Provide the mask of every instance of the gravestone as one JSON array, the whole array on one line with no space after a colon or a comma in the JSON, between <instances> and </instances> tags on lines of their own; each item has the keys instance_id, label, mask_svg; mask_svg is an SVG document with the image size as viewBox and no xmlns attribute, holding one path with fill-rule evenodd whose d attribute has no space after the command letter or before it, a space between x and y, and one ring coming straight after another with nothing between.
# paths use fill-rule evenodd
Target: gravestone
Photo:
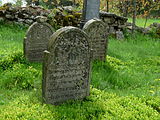
<instances>
[{"instance_id":1,"label":"gravestone","mask_svg":"<svg viewBox=\"0 0 160 120\"><path fill-rule=\"evenodd\" d=\"M26 34L24 41L24 53L27 60L31 62L42 62L43 60L43 51L47 49L47 45L50 37L53 33L53 29L52 28L50 24L49 26L49 24L44 21L46 21L44 17L37 17L37 22L33 23L29 28Z\"/></svg>"},{"instance_id":2,"label":"gravestone","mask_svg":"<svg viewBox=\"0 0 160 120\"><path fill-rule=\"evenodd\" d=\"M44 52L45 59L44 62L43 67L43 71L42 94L44 102L48 104L52 104L56 105L64 102L64 101L76 99L81 99L89 95L89 91L90 69L90 48L87 35L81 30L77 28L73 27L65 27L60 29L52 35L49 42L47 51Z\"/></svg>"},{"instance_id":3,"label":"gravestone","mask_svg":"<svg viewBox=\"0 0 160 120\"><path fill-rule=\"evenodd\" d=\"M93 50L93 58L91 59L96 60L100 60L105 61L106 57L107 43L108 45L107 33L108 31L106 25L105 27L105 23L98 19L92 19L90 20L84 25L83 29L87 34L89 37L89 41L91 45L91 49Z\"/></svg>"},{"instance_id":4,"label":"gravestone","mask_svg":"<svg viewBox=\"0 0 160 120\"><path fill-rule=\"evenodd\" d=\"M99 12L100 4L100 0L84 0L83 9L84 20L85 19L87 21L94 18L99 18Z\"/></svg>"},{"instance_id":5,"label":"gravestone","mask_svg":"<svg viewBox=\"0 0 160 120\"><path fill-rule=\"evenodd\" d=\"M92 19L95 18L99 18L99 14L100 4L100 0L84 0L83 5L83 11L81 25L81 29L82 27L87 21Z\"/></svg>"}]
</instances>

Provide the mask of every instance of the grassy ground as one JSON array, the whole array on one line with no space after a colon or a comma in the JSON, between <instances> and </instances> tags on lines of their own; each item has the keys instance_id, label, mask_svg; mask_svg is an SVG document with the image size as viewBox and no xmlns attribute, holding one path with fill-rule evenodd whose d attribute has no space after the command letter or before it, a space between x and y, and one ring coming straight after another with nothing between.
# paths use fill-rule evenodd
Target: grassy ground
<instances>
[{"instance_id":1,"label":"grassy ground","mask_svg":"<svg viewBox=\"0 0 160 120\"><path fill-rule=\"evenodd\" d=\"M98 63L93 65L93 72L94 72L92 81L94 86L100 89L107 89L106 91L110 88L116 92L121 93L122 95L126 94L143 95L148 95L151 87L152 87L157 84L156 80L159 79L160 71L160 43L158 39L154 39L150 37L139 34L139 36L138 34L134 40L130 35L130 37L123 41L119 41L112 39L110 40L108 54L106 63ZM98 79L101 81L97 82L97 80Z\"/></svg>"},{"instance_id":2,"label":"grassy ground","mask_svg":"<svg viewBox=\"0 0 160 120\"><path fill-rule=\"evenodd\" d=\"M7 54L13 51L22 50L22 42L25 32L26 29L22 26L9 25L9 26L3 23L1 23L0 28L0 50L1 48L0 53L0 55L5 54Z\"/></svg>"},{"instance_id":3,"label":"grassy ground","mask_svg":"<svg viewBox=\"0 0 160 120\"><path fill-rule=\"evenodd\" d=\"M145 18L139 18L137 19L136 20L136 25L139 26L144 27L145 23ZM155 22L158 23L160 23L160 19L148 19L147 22L146 27ZM129 17L128 22L132 22L132 18L130 18Z\"/></svg>"},{"instance_id":4,"label":"grassy ground","mask_svg":"<svg viewBox=\"0 0 160 120\"><path fill-rule=\"evenodd\" d=\"M0 119L5 120L41 120L61 119L68 120L72 119L81 120L97 119L102 120L102 119L113 120L128 120L132 119L149 120L159 120L160 118L160 45L160 39L150 37L138 34L134 37L128 34L126 39L122 41L118 41L112 38L110 38L108 50L108 55L106 58L106 62L95 61L92 65L91 91L90 96L81 101L70 101L59 106L46 105L41 103L41 78L42 74L41 72L42 66L38 63L30 63L25 60L23 54L23 39L26 29L22 26L0 24L0 87Z\"/></svg>"}]
</instances>

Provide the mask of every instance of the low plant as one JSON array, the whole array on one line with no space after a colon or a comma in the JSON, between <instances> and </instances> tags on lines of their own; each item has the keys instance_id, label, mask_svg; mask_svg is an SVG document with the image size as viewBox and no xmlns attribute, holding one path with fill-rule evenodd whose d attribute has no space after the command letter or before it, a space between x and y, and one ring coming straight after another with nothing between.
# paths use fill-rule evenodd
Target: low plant
<instances>
[{"instance_id":1,"label":"low plant","mask_svg":"<svg viewBox=\"0 0 160 120\"><path fill-rule=\"evenodd\" d=\"M19 51L17 52L14 51L12 52L8 55L5 56L5 55L0 58L0 67L3 71L4 70L14 67L12 66L17 63L27 64L27 62L24 57L23 53Z\"/></svg>"},{"instance_id":2,"label":"low plant","mask_svg":"<svg viewBox=\"0 0 160 120\"><path fill-rule=\"evenodd\" d=\"M159 120L160 116L159 110L160 102L160 98L158 97L152 98L148 97L144 97L140 98L133 96L119 96L113 93L110 93L99 90L91 87L91 89L90 96L87 97L83 100L72 100L62 104L58 106L42 104L40 100L37 99L37 91L33 91L26 94L26 92L21 92L21 95L20 95L16 97L10 102L6 104L0 105L1 109L0 110L0 116L1 120L4 120L9 119L7 120L19 119L23 120L28 119L37 119L39 120L44 119L49 120L53 119L58 120L70 120L74 119L79 120L104 120L102 119L112 120L116 119L121 120L129 120L133 119L138 120L138 119L143 120L151 119L152 120Z\"/></svg>"},{"instance_id":3,"label":"low plant","mask_svg":"<svg viewBox=\"0 0 160 120\"><path fill-rule=\"evenodd\" d=\"M0 80L1 86L2 87L9 89L17 88L20 89L29 89L33 88L36 81L40 81L41 80L40 75L41 75L40 70L35 69L29 62L28 63L24 57L22 52L14 52L14 50L11 54L4 56L0 59L0 69L2 73L0 74L1 78Z\"/></svg>"},{"instance_id":4,"label":"low plant","mask_svg":"<svg viewBox=\"0 0 160 120\"><path fill-rule=\"evenodd\" d=\"M19 64L18 62L18 64L14 64L12 68L13 69L9 69L3 72L3 75L1 77L1 86L6 88L9 89L17 88L20 89L29 89L34 88L34 83L35 85L36 81L40 81L41 79L40 77L41 73L37 70L31 66L27 66L23 64Z\"/></svg>"}]
</instances>

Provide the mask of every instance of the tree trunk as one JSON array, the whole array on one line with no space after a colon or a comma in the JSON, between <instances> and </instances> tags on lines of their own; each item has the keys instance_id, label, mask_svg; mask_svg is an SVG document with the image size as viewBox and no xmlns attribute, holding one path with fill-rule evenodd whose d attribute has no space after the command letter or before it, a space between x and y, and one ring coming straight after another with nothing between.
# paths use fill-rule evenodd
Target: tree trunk
<instances>
[{"instance_id":1,"label":"tree trunk","mask_svg":"<svg viewBox=\"0 0 160 120\"><path fill-rule=\"evenodd\" d=\"M148 16L146 16L144 27L145 28L148 20Z\"/></svg>"},{"instance_id":2,"label":"tree trunk","mask_svg":"<svg viewBox=\"0 0 160 120\"><path fill-rule=\"evenodd\" d=\"M109 0L106 1L107 5L106 3L107 11L108 13L109 11Z\"/></svg>"},{"instance_id":3,"label":"tree trunk","mask_svg":"<svg viewBox=\"0 0 160 120\"><path fill-rule=\"evenodd\" d=\"M136 0L133 0L133 13L132 26L132 33L134 33L136 22Z\"/></svg>"},{"instance_id":4,"label":"tree trunk","mask_svg":"<svg viewBox=\"0 0 160 120\"><path fill-rule=\"evenodd\" d=\"M76 1L74 0L73 1L73 5L76 5Z\"/></svg>"}]
</instances>

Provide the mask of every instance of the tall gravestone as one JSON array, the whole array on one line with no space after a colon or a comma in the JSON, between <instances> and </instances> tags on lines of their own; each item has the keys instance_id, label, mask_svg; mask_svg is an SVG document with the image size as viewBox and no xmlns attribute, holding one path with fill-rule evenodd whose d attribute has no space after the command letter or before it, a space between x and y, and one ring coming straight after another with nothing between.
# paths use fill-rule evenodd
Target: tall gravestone
<instances>
[{"instance_id":1,"label":"tall gravestone","mask_svg":"<svg viewBox=\"0 0 160 120\"><path fill-rule=\"evenodd\" d=\"M82 17L82 21L81 25L82 23L82 27L84 23L91 19L95 18L99 18L99 14L100 4L100 0L83 0L83 12Z\"/></svg>"},{"instance_id":2,"label":"tall gravestone","mask_svg":"<svg viewBox=\"0 0 160 120\"><path fill-rule=\"evenodd\" d=\"M47 51L44 52L45 60L44 59L43 72L42 93L43 99L45 103L52 104L56 105L64 102L64 101L76 99L81 99L89 95L89 91L90 69L90 48L87 35L81 30L77 28L73 27L65 27L60 29L52 35L49 42Z\"/></svg>"},{"instance_id":3,"label":"tall gravestone","mask_svg":"<svg viewBox=\"0 0 160 120\"><path fill-rule=\"evenodd\" d=\"M105 25L105 23L98 19L92 19L90 20L84 25L83 29L87 34L89 37L89 41L91 45L91 49L93 50L93 58L91 59L96 60L100 60L105 61L106 57L106 53L108 41L107 36L107 29Z\"/></svg>"},{"instance_id":4,"label":"tall gravestone","mask_svg":"<svg viewBox=\"0 0 160 120\"><path fill-rule=\"evenodd\" d=\"M26 34L24 41L24 52L26 59L30 61L31 62L42 62L43 60L43 51L47 49L47 45L50 37L53 33L53 29L52 28L50 24L49 26L49 24L44 21L46 21L45 18L41 17L38 17L37 20L37 22L33 23L29 28Z\"/></svg>"}]
</instances>

